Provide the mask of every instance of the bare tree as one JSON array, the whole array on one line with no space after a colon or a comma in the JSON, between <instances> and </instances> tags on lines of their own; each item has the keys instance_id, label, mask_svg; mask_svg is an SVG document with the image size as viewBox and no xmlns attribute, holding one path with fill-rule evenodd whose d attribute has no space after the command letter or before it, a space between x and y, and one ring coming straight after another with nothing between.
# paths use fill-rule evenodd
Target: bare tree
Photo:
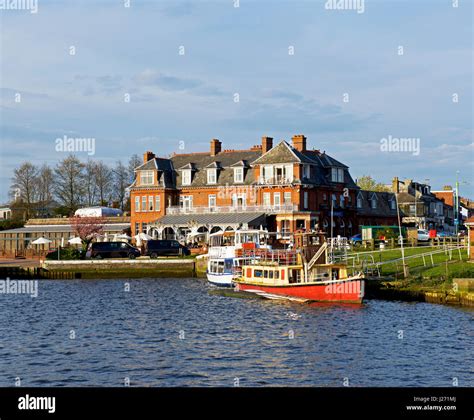
<instances>
[{"instance_id":1,"label":"bare tree","mask_svg":"<svg viewBox=\"0 0 474 420\"><path fill-rule=\"evenodd\" d=\"M37 186L38 200L43 203L50 203L53 199L53 186L54 178L52 169L45 163L40 169L38 174L37 181Z\"/></svg>"},{"instance_id":2,"label":"bare tree","mask_svg":"<svg viewBox=\"0 0 474 420\"><path fill-rule=\"evenodd\" d=\"M108 205L111 198L112 184L112 171L107 165L100 161L95 164L95 179L97 187L97 191L100 202L100 205Z\"/></svg>"},{"instance_id":3,"label":"bare tree","mask_svg":"<svg viewBox=\"0 0 474 420\"><path fill-rule=\"evenodd\" d=\"M129 172L129 180L130 184L134 181L135 177L135 169L142 164L142 160L140 158L137 154L133 154L129 160L128 170Z\"/></svg>"},{"instance_id":4,"label":"bare tree","mask_svg":"<svg viewBox=\"0 0 474 420\"><path fill-rule=\"evenodd\" d=\"M121 161L117 161L117 162L113 170L114 186L113 184L114 194L115 198L119 204L121 210L124 210L125 206L127 188L130 184L129 179L129 173L127 168Z\"/></svg>"},{"instance_id":5,"label":"bare tree","mask_svg":"<svg viewBox=\"0 0 474 420\"><path fill-rule=\"evenodd\" d=\"M83 201L84 183L84 165L78 158L73 155L71 155L59 162L54 171L55 175L55 193L58 199L70 213L75 211Z\"/></svg>"},{"instance_id":6,"label":"bare tree","mask_svg":"<svg viewBox=\"0 0 474 420\"><path fill-rule=\"evenodd\" d=\"M13 198L17 203L20 202L23 206L23 214L25 219L30 217L32 213L37 191L36 189L38 177L38 170L31 162L24 162L20 167L14 170L14 175L12 179L11 190L11 194Z\"/></svg>"},{"instance_id":7,"label":"bare tree","mask_svg":"<svg viewBox=\"0 0 474 420\"><path fill-rule=\"evenodd\" d=\"M96 171L96 164L93 160L88 160L84 167L85 171L84 179L84 183L85 205L92 206L97 204L97 183L95 179Z\"/></svg>"}]
</instances>

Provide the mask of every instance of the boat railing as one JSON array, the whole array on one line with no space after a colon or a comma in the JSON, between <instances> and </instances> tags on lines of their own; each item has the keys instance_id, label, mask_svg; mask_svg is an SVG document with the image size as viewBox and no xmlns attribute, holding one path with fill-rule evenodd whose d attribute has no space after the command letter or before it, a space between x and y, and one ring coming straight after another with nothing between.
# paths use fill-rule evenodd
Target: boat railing
<instances>
[{"instance_id":1,"label":"boat railing","mask_svg":"<svg viewBox=\"0 0 474 420\"><path fill-rule=\"evenodd\" d=\"M295 250L271 250L263 248L258 248L254 249L244 249L240 250L240 255L238 255L246 260L246 265L296 265L300 264L300 260L298 252Z\"/></svg>"}]
</instances>

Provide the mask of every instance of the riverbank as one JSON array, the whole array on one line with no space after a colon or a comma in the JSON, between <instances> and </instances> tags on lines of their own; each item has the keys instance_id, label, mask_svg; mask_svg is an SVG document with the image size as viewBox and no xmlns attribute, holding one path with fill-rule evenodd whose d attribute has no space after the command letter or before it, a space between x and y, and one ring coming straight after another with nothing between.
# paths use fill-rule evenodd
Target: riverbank
<instances>
[{"instance_id":1,"label":"riverbank","mask_svg":"<svg viewBox=\"0 0 474 420\"><path fill-rule=\"evenodd\" d=\"M8 266L0 266L0 278L25 279L39 278L40 279L105 279L128 278L183 278L196 276L196 260L188 258L165 258L161 259L111 260L81 260L59 261L44 261L40 267Z\"/></svg>"},{"instance_id":2,"label":"riverbank","mask_svg":"<svg viewBox=\"0 0 474 420\"><path fill-rule=\"evenodd\" d=\"M396 280L392 278L371 278L366 281L366 298L371 299L397 300L406 301L414 301L463 306L474 307L474 276L470 278L436 277L429 277L413 276L403 280Z\"/></svg>"}]
</instances>

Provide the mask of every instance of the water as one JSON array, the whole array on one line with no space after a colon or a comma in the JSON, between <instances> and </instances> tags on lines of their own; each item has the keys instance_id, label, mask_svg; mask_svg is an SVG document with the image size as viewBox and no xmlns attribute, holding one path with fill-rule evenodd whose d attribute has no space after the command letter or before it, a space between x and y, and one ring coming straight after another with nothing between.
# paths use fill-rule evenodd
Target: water
<instances>
[{"instance_id":1,"label":"water","mask_svg":"<svg viewBox=\"0 0 474 420\"><path fill-rule=\"evenodd\" d=\"M308 306L295 303L278 303L271 301L241 299L209 295L210 286L197 279L162 279L157 280L130 280L130 292L123 291L126 280L77 281L40 281L38 298L21 295L0 295L0 386L13 386L16 377L21 377L22 386L122 386L127 376L133 386L232 386L237 383L241 386L342 386L345 377L351 386L451 386L456 377L460 386L474 386L473 328L474 311L423 303L408 303L371 300L361 306L323 305ZM70 338L73 329L76 339Z\"/></svg>"}]
</instances>

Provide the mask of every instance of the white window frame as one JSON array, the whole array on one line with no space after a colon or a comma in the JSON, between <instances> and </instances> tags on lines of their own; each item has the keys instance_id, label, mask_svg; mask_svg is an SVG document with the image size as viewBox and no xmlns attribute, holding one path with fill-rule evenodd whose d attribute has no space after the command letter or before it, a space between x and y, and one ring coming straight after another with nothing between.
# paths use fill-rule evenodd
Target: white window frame
<instances>
[{"instance_id":1,"label":"white window frame","mask_svg":"<svg viewBox=\"0 0 474 420\"><path fill-rule=\"evenodd\" d=\"M356 204L357 208L362 208L363 204L363 198L361 194L359 193L357 196L356 200L357 202Z\"/></svg>"},{"instance_id":2,"label":"white window frame","mask_svg":"<svg viewBox=\"0 0 474 420\"><path fill-rule=\"evenodd\" d=\"M140 171L140 185L153 185L154 183L154 174L152 170L142 170L144 171Z\"/></svg>"},{"instance_id":3,"label":"white window frame","mask_svg":"<svg viewBox=\"0 0 474 420\"><path fill-rule=\"evenodd\" d=\"M154 211L154 196L149 196L148 199L148 208L147 206L148 211Z\"/></svg>"},{"instance_id":4,"label":"white window frame","mask_svg":"<svg viewBox=\"0 0 474 420\"><path fill-rule=\"evenodd\" d=\"M191 169L185 169L183 170L182 171L182 185L191 185L192 181L192 173Z\"/></svg>"},{"instance_id":5,"label":"white window frame","mask_svg":"<svg viewBox=\"0 0 474 420\"><path fill-rule=\"evenodd\" d=\"M280 192L274 192L273 197L273 202L275 207L279 207L281 204L281 196Z\"/></svg>"},{"instance_id":6,"label":"white window frame","mask_svg":"<svg viewBox=\"0 0 474 420\"><path fill-rule=\"evenodd\" d=\"M211 209L215 209L217 206L217 198L215 194L209 194L208 197L208 208Z\"/></svg>"},{"instance_id":7,"label":"white window frame","mask_svg":"<svg viewBox=\"0 0 474 420\"><path fill-rule=\"evenodd\" d=\"M180 207L184 209L192 209L193 207L193 196L191 195L181 195L179 201L180 199Z\"/></svg>"},{"instance_id":8,"label":"white window frame","mask_svg":"<svg viewBox=\"0 0 474 420\"><path fill-rule=\"evenodd\" d=\"M216 184L217 182L217 169L215 168L209 168L211 169L207 169L207 183L210 184Z\"/></svg>"},{"instance_id":9,"label":"white window frame","mask_svg":"<svg viewBox=\"0 0 474 420\"><path fill-rule=\"evenodd\" d=\"M292 202L292 195L291 191L285 191L284 194L284 204L291 204Z\"/></svg>"},{"instance_id":10,"label":"white window frame","mask_svg":"<svg viewBox=\"0 0 474 420\"><path fill-rule=\"evenodd\" d=\"M148 204L147 196L142 196L142 201L141 203L142 211L145 212L147 211L147 202Z\"/></svg>"},{"instance_id":11,"label":"white window frame","mask_svg":"<svg viewBox=\"0 0 474 420\"><path fill-rule=\"evenodd\" d=\"M269 192L263 192L263 205L266 207L270 207L271 205L271 193Z\"/></svg>"},{"instance_id":12,"label":"white window frame","mask_svg":"<svg viewBox=\"0 0 474 420\"><path fill-rule=\"evenodd\" d=\"M155 196L155 211L157 211L157 212L161 210L161 197L162 196L159 195Z\"/></svg>"},{"instance_id":13,"label":"white window frame","mask_svg":"<svg viewBox=\"0 0 474 420\"><path fill-rule=\"evenodd\" d=\"M243 183L244 181L244 168L242 167L238 167L234 168L234 182L237 183Z\"/></svg>"},{"instance_id":14,"label":"white window frame","mask_svg":"<svg viewBox=\"0 0 474 420\"><path fill-rule=\"evenodd\" d=\"M135 212L139 212L141 211L140 208L141 199L140 196L135 196Z\"/></svg>"}]
</instances>

